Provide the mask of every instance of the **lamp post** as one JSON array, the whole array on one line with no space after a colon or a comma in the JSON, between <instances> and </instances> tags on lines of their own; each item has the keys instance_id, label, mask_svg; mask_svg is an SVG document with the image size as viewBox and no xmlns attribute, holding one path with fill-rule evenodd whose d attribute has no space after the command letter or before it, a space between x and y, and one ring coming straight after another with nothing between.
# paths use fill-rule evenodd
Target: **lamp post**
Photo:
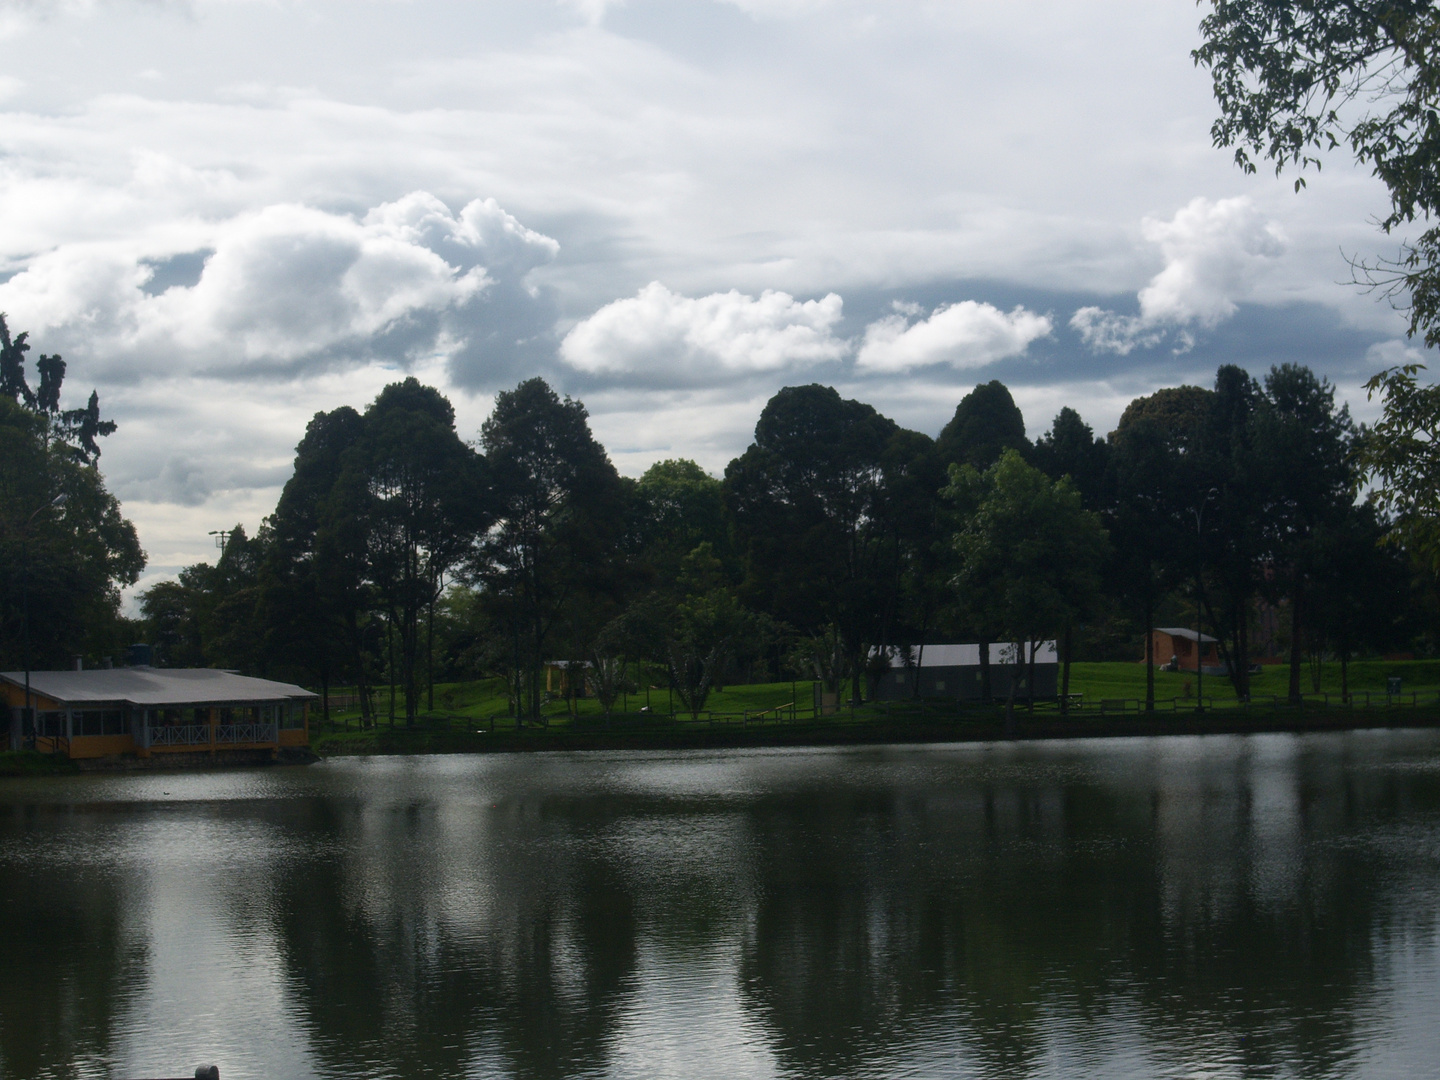
<instances>
[{"instance_id":1,"label":"lamp post","mask_svg":"<svg viewBox=\"0 0 1440 1080\"><path fill-rule=\"evenodd\" d=\"M1207 491L1195 510L1197 526L1197 542L1195 576L1197 609L1196 614L1197 636L1196 644L1197 702L1197 712L1204 712L1203 695L1203 664L1204 656L1203 633L1203 512L1218 491L1213 487Z\"/></svg>"},{"instance_id":2,"label":"lamp post","mask_svg":"<svg viewBox=\"0 0 1440 1080\"><path fill-rule=\"evenodd\" d=\"M22 531L24 558L22 565L22 608L23 614L22 631L24 675L24 697L25 705L22 715L22 725L25 720L30 721L32 746L36 735L32 707L32 696L30 682L30 648L28 590L29 562L29 530L35 518L43 511L52 508L63 506L69 497L64 493L60 493L31 513L28 518Z\"/></svg>"}]
</instances>

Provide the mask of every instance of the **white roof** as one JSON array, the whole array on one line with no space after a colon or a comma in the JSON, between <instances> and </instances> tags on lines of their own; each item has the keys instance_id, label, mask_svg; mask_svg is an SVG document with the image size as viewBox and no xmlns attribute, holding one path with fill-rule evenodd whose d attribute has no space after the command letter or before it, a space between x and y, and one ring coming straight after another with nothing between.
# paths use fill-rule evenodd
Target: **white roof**
<instances>
[{"instance_id":1,"label":"white roof","mask_svg":"<svg viewBox=\"0 0 1440 1080\"><path fill-rule=\"evenodd\" d=\"M911 655L920 668L979 666L979 643L973 644L927 644L911 646ZM989 662L998 665L1014 664L1014 645L1010 643L989 643ZM1040 664L1058 664L1058 654L1055 640L1037 642L1035 649L1035 663ZM892 647L887 650L895 666L900 666L899 649ZM1031 654L1028 643L1023 645L1023 661L1028 663Z\"/></svg>"},{"instance_id":2,"label":"white roof","mask_svg":"<svg viewBox=\"0 0 1440 1080\"><path fill-rule=\"evenodd\" d=\"M77 671L30 671L30 686L33 693L64 703L125 703L142 706L178 706L235 703L273 702L315 699L317 695L296 685L240 675L217 669L161 669L145 667ZM0 672L0 678L18 686L24 687L24 672Z\"/></svg>"},{"instance_id":3,"label":"white roof","mask_svg":"<svg viewBox=\"0 0 1440 1080\"><path fill-rule=\"evenodd\" d=\"M1197 632L1187 628L1173 628L1155 627L1158 632L1167 634L1173 638L1178 638L1191 641L1197 641ZM1205 643L1215 643L1217 639L1209 635L1199 634L1200 639Z\"/></svg>"}]
</instances>

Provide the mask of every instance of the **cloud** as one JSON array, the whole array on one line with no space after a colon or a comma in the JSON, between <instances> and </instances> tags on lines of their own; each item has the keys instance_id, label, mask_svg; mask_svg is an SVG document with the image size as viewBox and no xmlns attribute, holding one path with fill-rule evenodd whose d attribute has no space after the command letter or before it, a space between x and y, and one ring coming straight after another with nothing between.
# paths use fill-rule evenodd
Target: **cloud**
<instances>
[{"instance_id":1,"label":"cloud","mask_svg":"<svg viewBox=\"0 0 1440 1080\"><path fill-rule=\"evenodd\" d=\"M732 290L692 299L674 292L654 281L631 297L609 303L571 329L559 347L562 359L577 370L598 375L642 375L652 381L678 384L727 376L776 371L843 358L851 347L832 332L842 317L842 298L832 292L820 300L798 301L787 293L767 290L757 298Z\"/></svg>"},{"instance_id":2,"label":"cloud","mask_svg":"<svg viewBox=\"0 0 1440 1080\"><path fill-rule=\"evenodd\" d=\"M1237 309L1236 300L1248 294L1263 265L1284 253L1284 239L1278 227L1263 216L1246 196L1212 202L1199 196L1180 209L1169 222L1147 217L1142 224L1142 236L1160 248L1166 264L1138 294L1140 313L1133 317L1094 307L1078 309L1069 323L1093 351L1126 354L1137 347L1155 347L1173 330L1180 352L1194 344L1192 328L1210 329L1232 316Z\"/></svg>"},{"instance_id":3,"label":"cloud","mask_svg":"<svg viewBox=\"0 0 1440 1080\"><path fill-rule=\"evenodd\" d=\"M1051 319L1018 306L1007 314L990 304L968 301L937 307L928 318L911 323L909 317L921 313L917 305L896 304L896 313L868 325L855 363L858 369L879 372L897 372L944 362L957 369L977 368L1004 358L1023 354L1032 342L1053 332Z\"/></svg>"},{"instance_id":4,"label":"cloud","mask_svg":"<svg viewBox=\"0 0 1440 1080\"><path fill-rule=\"evenodd\" d=\"M0 288L0 310L10 310L16 324L46 334L51 347L72 345L140 374L178 367L233 374L266 371L286 373L379 357L402 364L436 349L459 350L483 325L476 303L501 280L517 286L530 271L556 257L558 243L527 228L491 200L472 200L457 215L432 194L416 192L355 217L291 203L272 205L196 230L206 254L194 284L150 287L159 269L196 252L137 252L109 243L68 243L35 259Z\"/></svg>"},{"instance_id":5,"label":"cloud","mask_svg":"<svg viewBox=\"0 0 1440 1080\"><path fill-rule=\"evenodd\" d=\"M1377 370L1412 364L1426 365L1434 361L1434 357L1411 343L1401 339L1392 339L1369 345L1365 355L1366 370Z\"/></svg>"},{"instance_id":6,"label":"cloud","mask_svg":"<svg viewBox=\"0 0 1440 1080\"><path fill-rule=\"evenodd\" d=\"M1094 306L1085 306L1076 310L1069 323L1070 327L1079 333L1085 344L1094 352L1112 352L1122 356L1127 355L1136 348L1153 348L1164 340L1166 330L1149 323L1141 316L1128 316Z\"/></svg>"},{"instance_id":7,"label":"cloud","mask_svg":"<svg viewBox=\"0 0 1440 1080\"><path fill-rule=\"evenodd\" d=\"M611 7L623 6L623 0L558 0L561 7L570 9L576 12L584 21L593 26L599 26L603 21L607 10Z\"/></svg>"}]
</instances>

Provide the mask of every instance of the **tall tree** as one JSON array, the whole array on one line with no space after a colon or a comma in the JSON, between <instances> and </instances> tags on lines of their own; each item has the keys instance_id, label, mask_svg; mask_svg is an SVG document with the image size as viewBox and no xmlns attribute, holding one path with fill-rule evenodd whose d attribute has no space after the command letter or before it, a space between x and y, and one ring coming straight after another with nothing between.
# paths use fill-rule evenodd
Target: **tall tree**
<instances>
[{"instance_id":1,"label":"tall tree","mask_svg":"<svg viewBox=\"0 0 1440 1080\"><path fill-rule=\"evenodd\" d=\"M482 427L481 441L490 466L496 497L497 520L473 555L470 572L489 594L498 617L507 626L513 653L517 723L525 714L539 717L543 663L553 632L577 604L616 588L618 568L614 556L621 546L626 515L625 489L608 457L590 432L586 410L580 402L561 398L540 378L532 378L497 396L494 410Z\"/></svg>"},{"instance_id":2,"label":"tall tree","mask_svg":"<svg viewBox=\"0 0 1440 1080\"><path fill-rule=\"evenodd\" d=\"M1285 591L1289 605L1291 636L1289 698L1297 704L1301 698L1301 675L1307 606L1322 570L1320 552L1326 534L1342 529L1353 510L1354 473L1352 447L1356 431L1345 406L1336 407L1333 386L1303 366L1288 364L1273 367L1264 380L1264 394L1253 416L1251 445L1258 482L1250 486L1251 495L1259 497L1250 508L1252 518L1259 523L1266 550L1264 557L1271 570L1270 581Z\"/></svg>"},{"instance_id":3,"label":"tall tree","mask_svg":"<svg viewBox=\"0 0 1440 1080\"><path fill-rule=\"evenodd\" d=\"M899 472L908 467L914 456L897 451L898 425L861 402L843 399L833 388L811 385L781 389L766 405L758 421L753 444L726 468L725 491L746 566L745 597L758 609L810 636L832 625L839 631L847 673L858 676L866 645L883 639L885 618L892 610L882 593L895 585L899 563L894 554L898 536L892 512L903 503L891 499ZM851 686L858 697L858 677Z\"/></svg>"},{"instance_id":4,"label":"tall tree","mask_svg":"<svg viewBox=\"0 0 1440 1080\"><path fill-rule=\"evenodd\" d=\"M489 520L490 500L483 462L455 433L453 408L441 394L411 378L385 388L365 413L363 438L349 450L345 470L363 475L365 487L368 576L394 630L406 720L412 723L420 707L419 663L425 639L425 622L442 590L445 576L470 550Z\"/></svg>"},{"instance_id":5,"label":"tall tree","mask_svg":"<svg viewBox=\"0 0 1440 1080\"><path fill-rule=\"evenodd\" d=\"M296 449L293 473L282 491L271 521L271 543L262 574L262 608L269 653L282 663L298 667L318 682L322 690L322 708L328 712L328 687L347 671L360 693L363 723L371 720L363 629L369 608L364 563L363 531L358 515L363 498L348 499L340 484L344 463L363 436L364 424L360 413L347 406L314 415Z\"/></svg>"},{"instance_id":6,"label":"tall tree","mask_svg":"<svg viewBox=\"0 0 1440 1080\"><path fill-rule=\"evenodd\" d=\"M1104 518L1114 545L1106 575L1110 590L1135 610L1145 631L1146 710L1154 710L1155 698L1153 632L1156 612L1164 596L1176 583L1180 554L1191 553L1194 534L1184 529L1181 517L1183 501L1201 480L1182 477L1182 461L1198 457L1213 395L1200 387L1167 388L1129 403L1109 441L1110 446ZM1198 552L1188 561L1194 566Z\"/></svg>"},{"instance_id":7,"label":"tall tree","mask_svg":"<svg viewBox=\"0 0 1440 1080\"><path fill-rule=\"evenodd\" d=\"M66 666L74 654L98 655L118 648L126 631L120 612L120 589L135 582L146 561L134 526L122 516L117 500L107 490L97 464L100 448L97 439L114 431L114 423L99 418L98 398L93 392L85 409L66 411L59 408L64 365L59 357L40 357L41 392L31 391L25 372L26 334L12 336L0 315L0 651L7 667L20 668L28 656L32 666Z\"/></svg>"},{"instance_id":8,"label":"tall tree","mask_svg":"<svg viewBox=\"0 0 1440 1080\"><path fill-rule=\"evenodd\" d=\"M1339 521L1328 522L1314 533L1308 545L1306 567L1311 582L1306 607L1306 639L1313 657L1330 653L1341 663L1341 700L1349 701L1348 662L1363 651L1393 649L1412 630L1415 607L1412 591L1410 566L1403 552L1381 543L1386 532L1370 502L1351 507Z\"/></svg>"},{"instance_id":9,"label":"tall tree","mask_svg":"<svg viewBox=\"0 0 1440 1080\"><path fill-rule=\"evenodd\" d=\"M1219 367L1198 446L1187 453L1178 489L1186 496L1181 501L1180 528L1202 525L1199 558L1203 566L1205 587L1196 603L1211 624L1238 698L1248 700L1250 690L1251 629L1256 601L1268 572L1273 572L1274 539L1258 509L1274 496L1269 487L1277 474L1256 451L1256 414L1266 406L1262 388L1248 373L1233 364Z\"/></svg>"}]
</instances>

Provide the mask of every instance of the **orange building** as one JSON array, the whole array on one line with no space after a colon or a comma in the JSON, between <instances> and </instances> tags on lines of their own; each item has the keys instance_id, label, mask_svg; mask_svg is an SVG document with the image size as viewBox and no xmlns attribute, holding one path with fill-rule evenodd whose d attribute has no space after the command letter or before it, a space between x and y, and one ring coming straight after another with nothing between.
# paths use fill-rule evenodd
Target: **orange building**
<instances>
[{"instance_id":1,"label":"orange building","mask_svg":"<svg viewBox=\"0 0 1440 1080\"><path fill-rule=\"evenodd\" d=\"M1223 675L1228 673L1228 668L1218 653L1218 642L1216 638L1185 628L1171 628L1153 629L1154 661L1158 667L1168 667L1174 670L1194 671L1203 664L1203 674Z\"/></svg>"},{"instance_id":2,"label":"orange building","mask_svg":"<svg viewBox=\"0 0 1440 1080\"><path fill-rule=\"evenodd\" d=\"M73 759L178 755L168 763L205 764L222 760L253 761L277 758L283 748L308 747L308 702L318 696L298 686L211 669L165 669L130 667L82 671L32 671L29 675L31 715L25 711L25 675L21 672L0 672L0 690L9 718L9 747L15 750L29 745L43 752L61 753Z\"/></svg>"}]
</instances>

